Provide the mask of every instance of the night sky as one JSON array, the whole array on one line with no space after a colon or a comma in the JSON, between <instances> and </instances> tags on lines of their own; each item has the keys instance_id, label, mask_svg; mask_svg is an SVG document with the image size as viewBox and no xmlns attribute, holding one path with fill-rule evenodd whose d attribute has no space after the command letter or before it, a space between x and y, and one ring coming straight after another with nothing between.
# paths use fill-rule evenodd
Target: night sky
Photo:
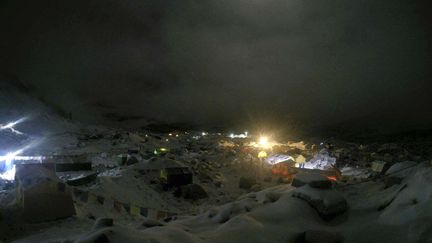
<instances>
[{"instance_id":1,"label":"night sky","mask_svg":"<svg viewBox=\"0 0 432 243\"><path fill-rule=\"evenodd\" d=\"M37 96L73 114L75 119L90 120L108 114L119 116L139 116L163 122L191 122L201 124L228 126L234 123L257 123L264 121L288 122L293 120L316 125L346 124L406 127L432 126L432 64L431 27L432 5L428 0L336 0L328 1L294 0L166 1L156 0L76 0L72 1L44 0L3 0L0 4L0 70L2 79L24 84Z\"/></svg>"}]
</instances>

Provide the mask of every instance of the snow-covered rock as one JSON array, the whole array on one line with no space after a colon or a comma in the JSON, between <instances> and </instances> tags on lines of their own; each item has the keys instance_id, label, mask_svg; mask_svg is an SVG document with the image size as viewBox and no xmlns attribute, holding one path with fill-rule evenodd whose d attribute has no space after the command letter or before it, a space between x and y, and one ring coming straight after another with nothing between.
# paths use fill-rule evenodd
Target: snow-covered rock
<instances>
[{"instance_id":1,"label":"snow-covered rock","mask_svg":"<svg viewBox=\"0 0 432 243\"><path fill-rule=\"evenodd\" d=\"M327 189L332 187L332 182L326 177L318 173L296 173L294 177L292 182L292 186L296 187L300 187L307 184L312 187L315 188Z\"/></svg>"},{"instance_id":2,"label":"snow-covered rock","mask_svg":"<svg viewBox=\"0 0 432 243\"><path fill-rule=\"evenodd\" d=\"M348 205L345 199L342 194L334 190L324 190L313 188L308 185L304 186L296 189L293 196L304 200L308 202L311 207L313 207L324 220L330 220L343 213L348 209Z\"/></svg>"}]
</instances>

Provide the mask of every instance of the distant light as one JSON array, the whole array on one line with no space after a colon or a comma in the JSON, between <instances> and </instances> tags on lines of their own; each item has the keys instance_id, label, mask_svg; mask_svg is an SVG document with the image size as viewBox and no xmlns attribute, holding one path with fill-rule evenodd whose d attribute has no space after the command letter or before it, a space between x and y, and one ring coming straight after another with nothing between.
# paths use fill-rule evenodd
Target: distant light
<instances>
[{"instance_id":1,"label":"distant light","mask_svg":"<svg viewBox=\"0 0 432 243\"><path fill-rule=\"evenodd\" d=\"M174 136L179 137L179 135L177 134Z\"/></svg>"},{"instance_id":2,"label":"distant light","mask_svg":"<svg viewBox=\"0 0 432 243\"><path fill-rule=\"evenodd\" d=\"M202 132L201 135L204 136L208 135L208 133L206 132Z\"/></svg>"},{"instance_id":3,"label":"distant light","mask_svg":"<svg viewBox=\"0 0 432 243\"><path fill-rule=\"evenodd\" d=\"M167 142L170 140L168 139L164 140Z\"/></svg>"},{"instance_id":4,"label":"distant light","mask_svg":"<svg viewBox=\"0 0 432 243\"><path fill-rule=\"evenodd\" d=\"M232 133L227 136L231 138L233 139L236 138L246 138L248 137L248 133L246 132L242 134L236 134Z\"/></svg>"},{"instance_id":5,"label":"distant light","mask_svg":"<svg viewBox=\"0 0 432 243\"><path fill-rule=\"evenodd\" d=\"M171 136L174 134L170 133L167 135Z\"/></svg>"},{"instance_id":6,"label":"distant light","mask_svg":"<svg viewBox=\"0 0 432 243\"><path fill-rule=\"evenodd\" d=\"M163 147L159 148L158 148L153 151L153 153L156 155L161 154L165 154L170 151L168 150L170 149Z\"/></svg>"}]
</instances>

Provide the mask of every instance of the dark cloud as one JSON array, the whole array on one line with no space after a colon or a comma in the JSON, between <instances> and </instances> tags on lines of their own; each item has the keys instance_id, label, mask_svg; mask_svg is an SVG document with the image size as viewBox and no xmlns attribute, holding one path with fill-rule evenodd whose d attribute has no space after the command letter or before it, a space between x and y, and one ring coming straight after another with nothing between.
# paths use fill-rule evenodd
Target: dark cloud
<instances>
[{"instance_id":1,"label":"dark cloud","mask_svg":"<svg viewBox=\"0 0 432 243\"><path fill-rule=\"evenodd\" d=\"M1 42L5 54L1 63L4 72L11 73L23 82L33 85L39 94L81 116L94 114L95 107L106 107L104 111L134 116L139 115L168 122L194 122L206 124L229 124L234 121L255 123L267 120L301 120L315 124L356 123L366 121L378 124L416 125L430 122L432 114L424 107L431 102L431 65L430 4L426 1L374 1L370 0L350 1L294 1L272 0L198 1L76 1L64 2L44 1L4 1L2 9L2 20L5 37Z\"/></svg>"}]
</instances>

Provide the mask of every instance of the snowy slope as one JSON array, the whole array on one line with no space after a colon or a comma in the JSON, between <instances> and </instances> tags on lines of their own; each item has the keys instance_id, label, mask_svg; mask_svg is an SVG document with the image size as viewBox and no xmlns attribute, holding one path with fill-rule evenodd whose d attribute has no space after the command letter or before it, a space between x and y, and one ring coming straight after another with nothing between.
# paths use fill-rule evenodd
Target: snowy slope
<instances>
[{"instance_id":1,"label":"snowy slope","mask_svg":"<svg viewBox=\"0 0 432 243\"><path fill-rule=\"evenodd\" d=\"M38 152L39 153L44 151L49 152L56 150L52 145L56 143L58 144L67 143L68 138L63 137L60 139L57 135L67 132L71 132L77 130L76 126L72 124L60 116L51 108L39 100L31 96L27 90L17 87L12 84L2 82L0 85L0 124L3 125L19 121L14 127L15 131L11 129L4 129L0 130L0 153L3 154L15 151L24 147L28 147L25 153L30 154Z\"/></svg>"}]
</instances>

